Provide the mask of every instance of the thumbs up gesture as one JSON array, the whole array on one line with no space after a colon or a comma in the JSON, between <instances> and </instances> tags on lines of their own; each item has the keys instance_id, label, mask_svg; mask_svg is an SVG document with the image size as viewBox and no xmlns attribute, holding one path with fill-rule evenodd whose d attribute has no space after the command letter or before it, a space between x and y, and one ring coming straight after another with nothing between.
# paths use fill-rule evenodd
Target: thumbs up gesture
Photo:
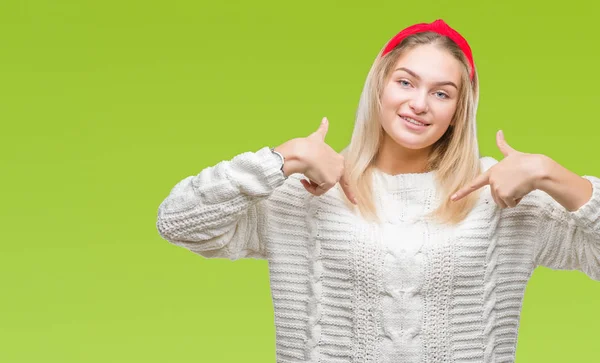
<instances>
[{"instance_id":1,"label":"thumbs up gesture","mask_svg":"<svg viewBox=\"0 0 600 363\"><path fill-rule=\"evenodd\" d=\"M509 145L504 138L503 132L500 130L496 136L497 146L504 156L502 160L480 175L469 184L455 193L450 199L454 201L459 200L474 191L486 185L490 185L491 194L495 202L500 208L515 207L525 195L538 188L537 185L544 174L542 160L543 155L539 154L530 154L521 152L516 150Z\"/></svg>"},{"instance_id":2,"label":"thumbs up gesture","mask_svg":"<svg viewBox=\"0 0 600 363\"><path fill-rule=\"evenodd\" d=\"M337 152L324 142L328 131L329 123L325 116L316 131L304 138L293 139L282 145L276 148L276 150L282 152L287 161L289 155L292 162L288 174L296 172L302 173L307 179L302 179L301 183L307 191L316 196L320 196L336 185L339 182L343 191L350 201L356 204L356 200L347 180L345 173L345 168L344 157ZM286 167L284 163L284 172Z\"/></svg>"}]
</instances>

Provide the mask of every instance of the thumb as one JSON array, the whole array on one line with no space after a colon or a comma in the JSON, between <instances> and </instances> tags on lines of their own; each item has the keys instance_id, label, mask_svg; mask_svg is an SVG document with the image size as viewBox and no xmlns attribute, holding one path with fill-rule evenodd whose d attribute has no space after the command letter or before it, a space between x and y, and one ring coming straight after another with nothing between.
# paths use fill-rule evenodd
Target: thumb
<instances>
[{"instance_id":1,"label":"thumb","mask_svg":"<svg viewBox=\"0 0 600 363\"><path fill-rule=\"evenodd\" d=\"M496 139L498 147L505 157L517 151L510 146L509 146L504 137L503 131L499 130L496 135Z\"/></svg>"},{"instance_id":2,"label":"thumb","mask_svg":"<svg viewBox=\"0 0 600 363\"><path fill-rule=\"evenodd\" d=\"M327 133L328 131L328 125L329 127L328 119L325 117L324 117L321 122L318 129L313 134L318 136L322 140L324 141Z\"/></svg>"}]
</instances>

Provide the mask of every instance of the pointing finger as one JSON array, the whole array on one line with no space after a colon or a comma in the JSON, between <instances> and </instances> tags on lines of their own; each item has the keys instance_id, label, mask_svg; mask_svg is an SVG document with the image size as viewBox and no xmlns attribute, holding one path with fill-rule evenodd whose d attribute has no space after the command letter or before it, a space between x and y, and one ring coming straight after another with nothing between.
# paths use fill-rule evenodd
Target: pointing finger
<instances>
[{"instance_id":1,"label":"pointing finger","mask_svg":"<svg viewBox=\"0 0 600 363\"><path fill-rule=\"evenodd\" d=\"M452 196L451 199L452 201L456 201L461 199L469 194L485 185L489 184L489 173L487 172L480 175L476 178L474 180L471 184L461 189Z\"/></svg>"}]
</instances>

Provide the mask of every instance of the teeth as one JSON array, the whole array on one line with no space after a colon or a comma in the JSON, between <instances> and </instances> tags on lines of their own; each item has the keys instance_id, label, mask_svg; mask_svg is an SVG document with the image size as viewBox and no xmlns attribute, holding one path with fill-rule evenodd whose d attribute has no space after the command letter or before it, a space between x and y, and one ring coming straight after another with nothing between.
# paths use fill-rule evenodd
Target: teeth
<instances>
[{"instance_id":1,"label":"teeth","mask_svg":"<svg viewBox=\"0 0 600 363\"><path fill-rule=\"evenodd\" d=\"M402 117L402 118L411 123L422 126L426 126L426 124L419 122L411 118L406 117Z\"/></svg>"}]
</instances>

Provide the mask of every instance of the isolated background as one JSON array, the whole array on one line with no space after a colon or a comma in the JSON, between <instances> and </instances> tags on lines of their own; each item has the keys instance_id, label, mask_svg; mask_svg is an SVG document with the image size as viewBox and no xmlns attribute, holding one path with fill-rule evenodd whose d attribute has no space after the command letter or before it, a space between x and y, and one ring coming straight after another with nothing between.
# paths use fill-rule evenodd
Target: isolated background
<instances>
[{"instance_id":1,"label":"isolated background","mask_svg":"<svg viewBox=\"0 0 600 363\"><path fill-rule=\"evenodd\" d=\"M598 99L600 78L597 23L598 3L569 1L552 5L539 1L360 1L324 1L284 2L270 0L214 2L185 0L149 1L3 0L0 4L0 163L2 189L0 275L2 298L0 304L0 362L125 362L275 362L275 340L267 261L252 260L208 260L164 241L155 228L157 207L178 181L239 153L275 145L313 132L324 115L331 121L327 142L339 152L350 138L358 99L373 58L389 38L410 24L443 18L470 41L482 83L478 128L482 155L503 158L495 144L495 132L502 127L509 144L522 151L547 154L576 173L600 176ZM537 269L528 285L523 310L516 362L597 362L600 319L600 285L579 272Z\"/></svg>"}]
</instances>

